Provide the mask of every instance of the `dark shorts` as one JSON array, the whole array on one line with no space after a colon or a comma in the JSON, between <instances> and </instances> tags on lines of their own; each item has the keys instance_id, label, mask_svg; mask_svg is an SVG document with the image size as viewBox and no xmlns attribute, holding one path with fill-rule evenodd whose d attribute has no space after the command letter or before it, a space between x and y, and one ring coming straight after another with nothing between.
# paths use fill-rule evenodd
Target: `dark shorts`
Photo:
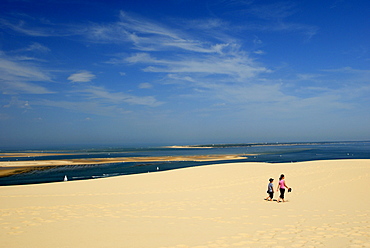
<instances>
[{"instance_id":1,"label":"dark shorts","mask_svg":"<svg viewBox=\"0 0 370 248\"><path fill-rule=\"evenodd\" d=\"M280 188L280 198L283 199L284 199L285 189Z\"/></svg>"},{"instance_id":2,"label":"dark shorts","mask_svg":"<svg viewBox=\"0 0 370 248\"><path fill-rule=\"evenodd\" d=\"M268 192L270 198L273 199L274 193L275 192Z\"/></svg>"}]
</instances>

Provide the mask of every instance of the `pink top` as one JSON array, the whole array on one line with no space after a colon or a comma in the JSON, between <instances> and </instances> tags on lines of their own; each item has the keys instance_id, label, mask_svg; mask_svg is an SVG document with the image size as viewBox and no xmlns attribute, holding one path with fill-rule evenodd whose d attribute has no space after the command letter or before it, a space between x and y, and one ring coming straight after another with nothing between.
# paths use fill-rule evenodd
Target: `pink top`
<instances>
[{"instance_id":1,"label":"pink top","mask_svg":"<svg viewBox=\"0 0 370 248\"><path fill-rule=\"evenodd\" d=\"M281 189L285 189L285 180L283 179L279 181L279 184Z\"/></svg>"}]
</instances>

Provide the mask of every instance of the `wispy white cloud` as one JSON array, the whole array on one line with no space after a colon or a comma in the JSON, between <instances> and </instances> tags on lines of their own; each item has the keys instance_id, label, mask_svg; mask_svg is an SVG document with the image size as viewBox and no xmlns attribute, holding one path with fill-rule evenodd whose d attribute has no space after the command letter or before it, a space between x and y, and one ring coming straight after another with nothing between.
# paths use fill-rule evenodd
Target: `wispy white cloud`
<instances>
[{"instance_id":1,"label":"wispy white cloud","mask_svg":"<svg viewBox=\"0 0 370 248\"><path fill-rule=\"evenodd\" d=\"M87 37L90 42L97 43L120 43L135 42L135 34L129 32L123 27L119 27L121 26L116 23L102 24L98 23L94 23L87 26L78 26L75 28L79 30L76 32Z\"/></svg>"},{"instance_id":2,"label":"wispy white cloud","mask_svg":"<svg viewBox=\"0 0 370 248\"><path fill-rule=\"evenodd\" d=\"M172 47L174 49L182 49L186 51L192 51L208 53L214 52L213 48L197 39L193 39L179 29L175 29L141 16L126 12L120 10L119 18L116 22L106 23L97 23L68 25L61 23L54 24L49 22L45 22L26 16L19 18L0 18L0 26L28 36L47 37L58 36L56 37L69 36L85 36L90 42L99 43L131 43L134 49L146 51L162 51ZM31 48L36 49L36 44ZM41 49L40 45L38 48Z\"/></svg>"},{"instance_id":3,"label":"wispy white cloud","mask_svg":"<svg viewBox=\"0 0 370 248\"><path fill-rule=\"evenodd\" d=\"M69 76L68 79L69 80L72 82L89 82L95 78L96 76L90 72L88 71L83 71L85 70L81 71L80 71Z\"/></svg>"},{"instance_id":4,"label":"wispy white cloud","mask_svg":"<svg viewBox=\"0 0 370 248\"><path fill-rule=\"evenodd\" d=\"M149 89L153 87L153 85L149 83L141 83L139 86L140 89Z\"/></svg>"},{"instance_id":5,"label":"wispy white cloud","mask_svg":"<svg viewBox=\"0 0 370 248\"><path fill-rule=\"evenodd\" d=\"M28 103L32 106L43 106L59 108L74 112L81 113L91 114L110 117L117 117L133 113L127 105L140 105L152 107L157 107L163 103L158 101L152 96L137 96L121 92L112 92L101 86L79 85L77 89L76 88L72 91L68 92L68 98L72 100L43 99L33 100Z\"/></svg>"},{"instance_id":6,"label":"wispy white cloud","mask_svg":"<svg viewBox=\"0 0 370 248\"><path fill-rule=\"evenodd\" d=\"M21 55L17 56L13 56L13 61L22 61L27 62L25 61L34 62L47 62L43 59L41 59L36 57L24 55Z\"/></svg>"},{"instance_id":7,"label":"wispy white cloud","mask_svg":"<svg viewBox=\"0 0 370 248\"><path fill-rule=\"evenodd\" d=\"M62 36L71 35L70 29L64 28L57 28L54 24L37 19L27 15L16 15L6 18L0 18L0 27L9 29L11 30L28 36L43 37Z\"/></svg>"},{"instance_id":8,"label":"wispy white cloud","mask_svg":"<svg viewBox=\"0 0 370 248\"><path fill-rule=\"evenodd\" d=\"M47 47L37 42L34 42L32 43L26 47L18 49L12 51L13 55L15 53L23 53L34 52L45 53L50 52L50 49Z\"/></svg>"},{"instance_id":9,"label":"wispy white cloud","mask_svg":"<svg viewBox=\"0 0 370 248\"><path fill-rule=\"evenodd\" d=\"M227 85L220 85L217 90L212 89L217 96L225 101L241 104L239 103L263 103L267 102L270 103L287 102L297 98L287 95L282 92L282 84L251 84L249 85L242 85L231 87Z\"/></svg>"},{"instance_id":10,"label":"wispy white cloud","mask_svg":"<svg viewBox=\"0 0 370 248\"><path fill-rule=\"evenodd\" d=\"M134 48L145 52L134 53L129 56L127 54L117 54L116 58L112 58L108 63L125 66L129 65L139 67L145 72L153 74L158 74L165 78L162 83L188 82L188 88L202 88L208 91L207 84L214 85L221 84L222 86L226 82L230 83L229 88L236 83L251 83L250 79L262 74L271 72L271 70L260 64L251 57L251 54L241 49L243 43L228 35L227 24L218 19L210 19L191 21L186 22L182 19L181 25L186 25L186 29L178 27L173 23L170 27L164 24L155 22L139 16L135 16L124 12L120 12L120 21L111 25L99 26L100 34L99 38L109 41L117 41L116 38L122 35L125 37L121 42L131 42ZM113 35L113 28L119 33Z\"/></svg>"},{"instance_id":11,"label":"wispy white cloud","mask_svg":"<svg viewBox=\"0 0 370 248\"><path fill-rule=\"evenodd\" d=\"M297 73L297 78L300 80L311 80L319 77L322 75L316 74L306 74L308 73L304 74L300 73L298 75Z\"/></svg>"},{"instance_id":12,"label":"wispy white cloud","mask_svg":"<svg viewBox=\"0 0 370 248\"><path fill-rule=\"evenodd\" d=\"M171 80L178 81L176 82L181 81L196 83L197 81L193 78L190 76L181 76L177 74L167 74L167 78L169 78Z\"/></svg>"},{"instance_id":13,"label":"wispy white cloud","mask_svg":"<svg viewBox=\"0 0 370 248\"><path fill-rule=\"evenodd\" d=\"M2 52L0 52L0 86L3 93L12 94L17 93L40 94L44 94L53 93L53 92L42 86L35 82L52 82L48 72L46 72L40 67L33 63L21 60L16 56L7 56Z\"/></svg>"},{"instance_id":14,"label":"wispy white cloud","mask_svg":"<svg viewBox=\"0 0 370 248\"><path fill-rule=\"evenodd\" d=\"M257 50L252 52L255 54L261 55L265 54L265 51L261 50Z\"/></svg>"},{"instance_id":15,"label":"wispy white cloud","mask_svg":"<svg viewBox=\"0 0 370 248\"><path fill-rule=\"evenodd\" d=\"M11 57L5 56L5 54L0 52L0 71L2 74L2 79L23 79L29 81L50 81L50 77L44 72L43 72L33 64L23 63L18 61Z\"/></svg>"},{"instance_id":16,"label":"wispy white cloud","mask_svg":"<svg viewBox=\"0 0 370 248\"><path fill-rule=\"evenodd\" d=\"M175 32L169 28L167 28L162 24L158 24L156 23L152 20L147 20L146 18L142 17L134 16L127 13L128 12L121 11L119 16L120 20L119 24L124 27L134 30L138 32L148 34L159 35L164 37L168 37L177 40L177 39L181 40L180 36Z\"/></svg>"},{"instance_id":17,"label":"wispy white cloud","mask_svg":"<svg viewBox=\"0 0 370 248\"><path fill-rule=\"evenodd\" d=\"M116 105L104 105L97 101L60 101L44 99L39 100L33 101L30 103L34 106L45 106L58 108L63 109L74 112L81 113L91 114L103 116L116 117L120 115L124 115L132 112L126 109Z\"/></svg>"},{"instance_id":18,"label":"wispy white cloud","mask_svg":"<svg viewBox=\"0 0 370 248\"><path fill-rule=\"evenodd\" d=\"M45 53L46 52L50 52L50 49L47 47L39 43L35 42L33 43L24 49L24 51L36 51Z\"/></svg>"},{"instance_id":19,"label":"wispy white cloud","mask_svg":"<svg viewBox=\"0 0 370 248\"><path fill-rule=\"evenodd\" d=\"M53 91L49 90L46 88L35 83L20 81L14 81L3 80L5 81L0 80L0 90L1 90L3 94L47 94L56 93Z\"/></svg>"},{"instance_id":20,"label":"wispy white cloud","mask_svg":"<svg viewBox=\"0 0 370 248\"><path fill-rule=\"evenodd\" d=\"M158 59L153 57L147 53L139 53L126 58L125 61L132 63L146 64L148 66L142 69L147 72L166 73L202 74L207 75L223 75L228 76L234 79L239 79L239 80L253 77L261 73L267 73L271 70L259 65L244 52L240 52L240 54L233 54L229 56L207 55L203 56L198 54L197 56L186 56L179 59L175 58L171 59Z\"/></svg>"},{"instance_id":21,"label":"wispy white cloud","mask_svg":"<svg viewBox=\"0 0 370 248\"><path fill-rule=\"evenodd\" d=\"M82 93L85 99L97 100L110 103L119 104L126 103L136 105L143 105L147 106L154 107L158 106L162 104L162 102L158 101L152 96L137 96L130 94L122 92L112 92L101 86L86 86L75 91L81 93Z\"/></svg>"},{"instance_id":22,"label":"wispy white cloud","mask_svg":"<svg viewBox=\"0 0 370 248\"><path fill-rule=\"evenodd\" d=\"M30 109L31 107L28 101L20 100L19 101L18 97L13 96L8 104L7 104L3 106L5 108L9 108L14 107L24 109Z\"/></svg>"},{"instance_id":23,"label":"wispy white cloud","mask_svg":"<svg viewBox=\"0 0 370 248\"><path fill-rule=\"evenodd\" d=\"M247 17L253 16L253 22L249 21L249 17L246 22L233 23L240 29L251 30L266 32L294 32L304 34L309 39L316 34L319 30L317 26L289 21L289 18L299 13L300 9L299 5L290 1L286 1L267 3L252 1L220 0L215 2L210 6L215 10L215 14L220 11L224 14L228 13L230 15Z\"/></svg>"},{"instance_id":24,"label":"wispy white cloud","mask_svg":"<svg viewBox=\"0 0 370 248\"><path fill-rule=\"evenodd\" d=\"M167 26L162 23L157 23L149 19L122 11L120 11L119 21L107 24L92 24L91 26L82 28L84 34L93 42L129 43L131 43L134 49L145 51L164 51L178 49L185 51L188 51L202 53L214 53L220 52L223 46L228 46L228 41L224 44L225 40L220 40L220 44L211 45L206 41L202 41L201 39L193 38L193 35L175 28ZM216 36L212 39L217 39Z\"/></svg>"},{"instance_id":25,"label":"wispy white cloud","mask_svg":"<svg viewBox=\"0 0 370 248\"><path fill-rule=\"evenodd\" d=\"M119 58L121 59L114 59L109 62L114 63L122 63L127 62L135 64L136 63L159 63L157 59L150 57L152 56L148 53L137 53L129 57Z\"/></svg>"},{"instance_id":26,"label":"wispy white cloud","mask_svg":"<svg viewBox=\"0 0 370 248\"><path fill-rule=\"evenodd\" d=\"M18 21L17 23L13 23L5 19L0 19L0 25L4 28L8 28L17 32L31 36L51 36L47 34L48 32L42 29L38 28L31 28L27 27L24 21Z\"/></svg>"}]
</instances>

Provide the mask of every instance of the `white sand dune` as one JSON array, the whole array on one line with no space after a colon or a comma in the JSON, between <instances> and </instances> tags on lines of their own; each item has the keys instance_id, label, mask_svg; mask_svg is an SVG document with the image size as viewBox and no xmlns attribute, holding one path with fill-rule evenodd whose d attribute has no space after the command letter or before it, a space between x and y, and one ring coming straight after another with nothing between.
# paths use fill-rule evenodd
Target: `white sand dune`
<instances>
[{"instance_id":1,"label":"white sand dune","mask_svg":"<svg viewBox=\"0 0 370 248\"><path fill-rule=\"evenodd\" d=\"M35 185L13 186L0 187L0 247L118 247L139 248L152 247L173 248L238 247L370 247L370 202L368 194L370 179L370 160L333 160L283 164L251 163L237 163L197 167L161 172L82 181L75 181ZM285 173L287 185L293 188L293 192L286 194L287 203L265 202L268 179L274 177L275 190L280 173Z\"/></svg>"}]
</instances>

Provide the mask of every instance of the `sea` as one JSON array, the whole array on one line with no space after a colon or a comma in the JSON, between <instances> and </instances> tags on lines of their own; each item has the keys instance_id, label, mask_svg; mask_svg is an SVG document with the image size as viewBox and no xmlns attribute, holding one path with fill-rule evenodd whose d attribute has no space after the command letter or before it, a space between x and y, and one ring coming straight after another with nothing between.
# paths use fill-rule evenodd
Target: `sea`
<instances>
[{"instance_id":1,"label":"sea","mask_svg":"<svg viewBox=\"0 0 370 248\"><path fill-rule=\"evenodd\" d=\"M159 147L123 148L100 148L64 150L32 150L12 151L15 152L25 152L29 153L38 152L58 153L54 155L38 157L0 157L0 161L22 161L59 160L89 158L139 157L159 157L207 155L223 155L236 154L245 157L244 159L236 160L204 161L206 162L186 161L135 162L126 162L102 164L64 166L52 167L40 169L40 168L5 177L0 177L0 186L62 182L65 178L69 181L80 180L88 180L107 177L118 176L122 176L141 173L157 173L155 172L198 166L204 166L212 164L243 162L286 163L320 160L351 159L370 159L370 141L354 142L323 142L301 143L264 143L242 144L211 145L183 148Z\"/></svg>"}]
</instances>

